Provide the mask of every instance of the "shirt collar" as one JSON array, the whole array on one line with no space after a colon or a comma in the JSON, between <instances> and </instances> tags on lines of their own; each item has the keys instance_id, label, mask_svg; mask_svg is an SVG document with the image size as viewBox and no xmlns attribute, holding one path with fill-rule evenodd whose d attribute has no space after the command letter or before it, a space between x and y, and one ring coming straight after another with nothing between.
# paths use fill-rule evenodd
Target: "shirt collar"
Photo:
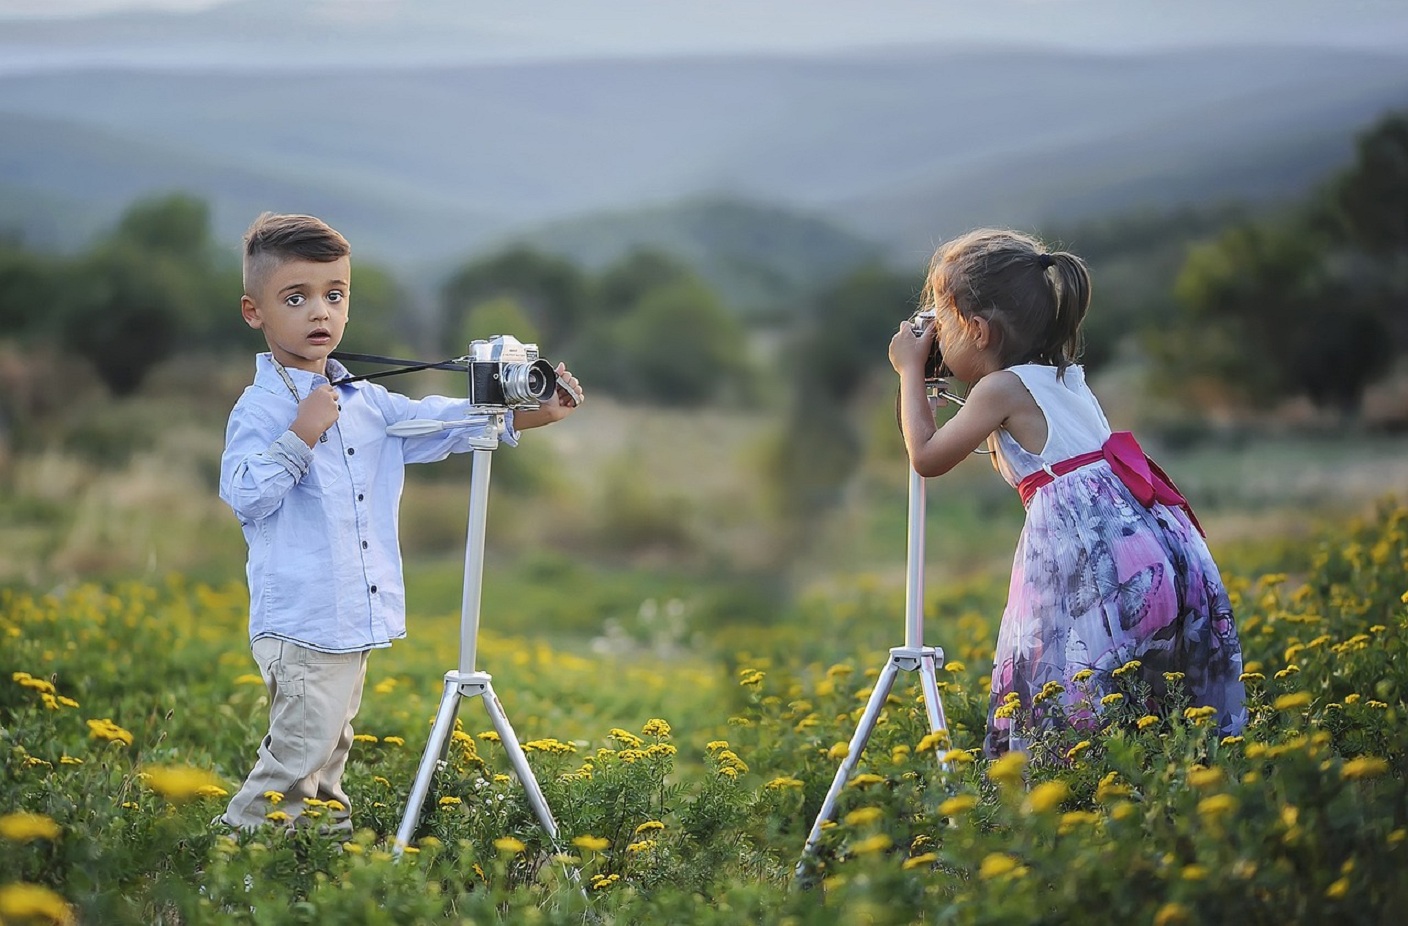
<instances>
[{"instance_id":1,"label":"shirt collar","mask_svg":"<svg viewBox=\"0 0 1408 926\"><path fill-rule=\"evenodd\" d=\"M283 367L297 387L300 396L306 396L313 388L349 376L349 372L337 359L329 358L326 362L326 376L291 367ZM265 387L277 392L288 392L276 366L271 352L266 351L256 355L256 382Z\"/></svg>"}]
</instances>

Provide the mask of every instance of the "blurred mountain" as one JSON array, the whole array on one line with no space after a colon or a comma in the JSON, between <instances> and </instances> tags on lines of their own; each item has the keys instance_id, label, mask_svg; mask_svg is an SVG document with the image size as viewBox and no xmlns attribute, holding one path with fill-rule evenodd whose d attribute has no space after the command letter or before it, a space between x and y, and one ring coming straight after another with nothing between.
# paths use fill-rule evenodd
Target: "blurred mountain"
<instances>
[{"instance_id":1,"label":"blurred mountain","mask_svg":"<svg viewBox=\"0 0 1408 926\"><path fill-rule=\"evenodd\" d=\"M260 209L317 212L345 230L362 252L401 266L425 267L527 236L598 263L641 239L669 244L694 259L759 267L829 239L823 262L868 250L818 233L823 226L869 237L907 266L923 262L936 239L974 224L1052 225L1113 209L1295 193L1349 156L1353 133L1387 108L1408 104L1408 55L1335 48L1225 47L1116 54L1010 47L912 48L822 54L524 61L438 67L318 67L264 62L246 69L174 64L151 68L45 68L0 74L0 223L57 244L74 245L137 195L180 188L210 200L222 239L232 242ZM756 242L743 223L714 212L712 225L732 233L699 235L700 203L770 203L753 217L772 225Z\"/></svg>"},{"instance_id":2,"label":"blurred mountain","mask_svg":"<svg viewBox=\"0 0 1408 926\"><path fill-rule=\"evenodd\" d=\"M881 257L880 247L836 223L794 210L754 202L715 197L685 199L668 205L616 212L605 212L554 222L518 235L518 240L538 249L562 255L587 268L598 269L626 253L641 249L660 250L683 260L713 286L727 302L745 313L776 309L789 300L830 282L858 264Z\"/></svg>"}]
</instances>

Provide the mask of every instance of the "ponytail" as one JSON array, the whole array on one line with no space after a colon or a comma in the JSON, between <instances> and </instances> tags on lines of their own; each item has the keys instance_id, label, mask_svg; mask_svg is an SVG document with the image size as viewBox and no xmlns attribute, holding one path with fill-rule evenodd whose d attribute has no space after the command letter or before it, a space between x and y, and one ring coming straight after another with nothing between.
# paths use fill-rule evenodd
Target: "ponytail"
<instances>
[{"instance_id":1,"label":"ponytail","mask_svg":"<svg viewBox=\"0 0 1408 926\"><path fill-rule=\"evenodd\" d=\"M1048 330L1047 339L1041 352L1046 360L1062 372L1078 358L1082 346L1081 329L1091 298L1091 279L1084 261L1075 255L1065 251L1039 255L1039 262L1053 291L1055 312Z\"/></svg>"},{"instance_id":2,"label":"ponytail","mask_svg":"<svg viewBox=\"0 0 1408 926\"><path fill-rule=\"evenodd\" d=\"M1091 300L1091 279L1084 261L1067 251L1046 252L1044 245L1033 236L1003 229L979 229L945 243L936 251L926 282L925 297L931 305L951 304L962 318L986 318L996 335L1000 362L1006 367L1027 362L1055 366L1060 374L1077 360L1081 347L1081 327Z\"/></svg>"}]
</instances>

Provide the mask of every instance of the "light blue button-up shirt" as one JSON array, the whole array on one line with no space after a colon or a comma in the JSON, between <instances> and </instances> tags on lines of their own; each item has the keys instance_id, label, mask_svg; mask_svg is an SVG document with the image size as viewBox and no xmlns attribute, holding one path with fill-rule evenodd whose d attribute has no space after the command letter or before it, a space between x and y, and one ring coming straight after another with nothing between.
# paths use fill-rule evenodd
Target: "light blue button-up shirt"
<instances>
[{"instance_id":1,"label":"light blue button-up shirt","mask_svg":"<svg viewBox=\"0 0 1408 926\"><path fill-rule=\"evenodd\" d=\"M338 386L340 417L312 450L289 429L299 404L269 353L257 355L255 379L237 402L229 418L220 476L220 495L238 517L248 545L247 579L250 593L250 638L275 637L331 654L384 647L405 635L405 595L398 532L398 513L406 463L439 461L452 453L470 450L469 440L490 432L490 418L469 415L469 400L435 396L414 400L367 381ZM425 437L402 438L386 435L387 425L413 418L459 421L475 417L480 425L453 428ZM330 379L296 369L285 369L300 399ZM510 411L502 441L513 446L517 441ZM334 380L348 374L336 360L327 361L327 372Z\"/></svg>"}]
</instances>

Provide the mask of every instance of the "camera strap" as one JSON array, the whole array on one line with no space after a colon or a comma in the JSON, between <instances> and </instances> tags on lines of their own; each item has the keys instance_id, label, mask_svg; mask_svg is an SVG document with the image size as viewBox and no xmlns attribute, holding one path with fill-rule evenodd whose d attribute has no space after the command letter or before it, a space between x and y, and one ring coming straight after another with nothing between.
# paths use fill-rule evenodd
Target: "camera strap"
<instances>
[{"instance_id":1,"label":"camera strap","mask_svg":"<svg viewBox=\"0 0 1408 926\"><path fill-rule=\"evenodd\" d=\"M329 355L336 360L397 366L399 368L378 372L344 377L330 384L335 386L428 369L454 370L463 372L469 369L463 359L425 362L338 351L334 351Z\"/></svg>"}]
</instances>

